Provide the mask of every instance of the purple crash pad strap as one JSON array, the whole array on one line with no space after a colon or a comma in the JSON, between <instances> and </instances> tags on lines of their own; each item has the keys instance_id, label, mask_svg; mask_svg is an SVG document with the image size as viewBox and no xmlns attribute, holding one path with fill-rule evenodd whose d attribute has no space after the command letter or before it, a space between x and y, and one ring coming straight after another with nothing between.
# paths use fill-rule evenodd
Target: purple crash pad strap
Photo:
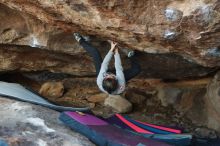
<instances>
[{"instance_id":1,"label":"purple crash pad strap","mask_svg":"<svg viewBox=\"0 0 220 146\"><path fill-rule=\"evenodd\" d=\"M81 114L77 112L65 112L65 114L66 114L78 122L84 125L108 125L108 123L96 117L89 114Z\"/></svg>"}]
</instances>

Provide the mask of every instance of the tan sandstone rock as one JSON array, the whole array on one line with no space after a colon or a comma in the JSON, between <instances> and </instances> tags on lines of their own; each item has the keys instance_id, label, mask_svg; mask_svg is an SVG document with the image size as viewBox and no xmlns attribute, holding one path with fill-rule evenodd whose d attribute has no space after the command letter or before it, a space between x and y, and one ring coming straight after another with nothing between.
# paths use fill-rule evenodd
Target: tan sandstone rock
<instances>
[{"instance_id":1,"label":"tan sandstone rock","mask_svg":"<svg viewBox=\"0 0 220 146\"><path fill-rule=\"evenodd\" d=\"M89 97L86 99L90 102L97 103L104 102L105 100L108 96L108 95L104 93L99 93L101 94L96 94Z\"/></svg>"},{"instance_id":2,"label":"tan sandstone rock","mask_svg":"<svg viewBox=\"0 0 220 146\"><path fill-rule=\"evenodd\" d=\"M114 110L119 113L126 113L131 111L132 109L132 104L127 100L121 96L119 95L109 95L108 98L105 99L104 105L113 108L113 110Z\"/></svg>"},{"instance_id":3,"label":"tan sandstone rock","mask_svg":"<svg viewBox=\"0 0 220 146\"><path fill-rule=\"evenodd\" d=\"M39 92L42 96L50 98L58 98L62 96L63 96L64 91L64 87L62 82L47 82L43 84L40 89Z\"/></svg>"},{"instance_id":4,"label":"tan sandstone rock","mask_svg":"<svg viewBox=\"0 0 220 146\"><path fill-rule=\"evenodd\" d=\"M7 99L0 96L0 114L1 118L0 123L1 139L7 142L11 146L16 146L20 145L25 146L34 146L32 145L39 146L47 145L60 146L75 146L73 145L82 146L93 146L94 144L87 139L87 138L65 126L59 119L60 112L54 111L50 109L40 106L23 102L12 100Z\"/></svg>"},{"instance_id":5,"label":"tan sandstone rock","mask_svg":"<svg viewBox=\"0 0 220 146\"><path fill-rule=\"evenodd\" d=\"M220 109L220 72L218 72L213 79L209 84L207 88L206 99L205 97L206 103L206 107L208 111L208 117L207 115L208 121L208 127L220 131L220 111L219 113Z\"/></svg>"},{"instance_id":6,"label":"tan sandstone rock","mask_svg":"<svg viewBox=\"0 0 220 146\"><path fill-rule=\"evenodd\" d=\"M132 0L114 0L116 1L108 0L99 1L93 0L64 1L56 0L52 1L48 0L38 0L34 1L30 0L0 0L0 3L23 13L28 14L34 18L46 24L53 26L66 32L75 32L77 31L86 34L101 36L99 38L113 39L123 45L138 50L151 53L167 53L174 52L196 62L205 66L219 66L220 64L218 57L220 53L218 48L220 35L218 31L219 27L220 2L217 0L176 0L172 1L168 0L138 0L140 1ZM36 28L33 32L39 35ZM10 34L14 34L12 30Z\"/></svg>"}]
</instances>

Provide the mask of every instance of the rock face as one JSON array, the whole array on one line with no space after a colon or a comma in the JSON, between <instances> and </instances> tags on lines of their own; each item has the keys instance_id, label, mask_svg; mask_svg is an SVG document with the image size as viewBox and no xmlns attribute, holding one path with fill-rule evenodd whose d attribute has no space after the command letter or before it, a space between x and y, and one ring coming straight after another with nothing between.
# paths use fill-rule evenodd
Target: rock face
<instances>
[{"instance_id":1,"label":"rock face","mask_svg":"<svg viewBox=\"0 0 220 146\"><path fill-rule=\"evenodd\" d=\"M74 53L73 51L69 54L59 51L58 52L40 48L35 48L27 46L22 46L1 44L0 47L0 71L2 72L17 71L21 72L40 71L48 70L49 71L59 73L64 73L76 76L95 76L95 70L93 62L89 55L82 52L80 53ZM210 68L204 67L188 61L179 56L175 55L169 55L167 54L161 55L143 54L139 52L135 55L137 55L137 59L141 66L142 71L139 75L140 78L155 78L174 79L178 79L196 77L200 77L205 76L216 71L217 68ZM130 62L128 58L122 53L122 61L126 70L130 66ZM102 52L103 58L106 52ZM100 44L98 48L101 48Z\"/></svg>"},{"instance_id":2,"label":"rock face","mask_svg":"<svg viewBox=\"0 0 220 146\"><path fill-rule=\"evenodd\" d=\"M47 82L45 83L41 86L41 87L39 91L39 95L40 93L43 97L54 98L58 98L63 96L64 91L64 87L62 82Z\"/></svg>"},{"instance_id":3,"label":"rock face","mask_svg":"<svg viewBox=\"0 0 220 146\"><path fill-rule=\"evenodd\" d=\"M219 109L218 81L215 77L206 90L207 80L201 83L194 80L186 83L181 81L176 84L175 81L186 79L200 78L213 75L220 67L220 0L113 0L79 0L75 1L67 0L0 0L0 73L11 73L18 72L25 76L38 82L36 89L45 81L58 81L62 80L66 90L61 98L48 97L49 100L65 105L78 106L102 107L103 100L105 100L106 96L98 97L92 96L100 93L96 85L95 70L92 59L73 37L73 32L79 32L84 35L88 35L91 39L90 43L98 49L103 57L107 52L110 46L105 40L109 39L117 41L120 47L121 47L120 52L124 69L127 69L130 65L130 61L121 50L125 48L130 48L136 50L135 55L141 66L142 72L134 79L128 82L125 95L133 105L133 110L138 110L151 116L152 121L158 121L158 119L182 124L177 117L185 116L194 124L201 126L207 126L219 131L219 114L215 111ZM123 112L131 110L131 104L127 102L127 107L119 110ZM97 109L97 113L105 114L112 109L103 110ZM1 80L6 80L4 75L0 75ZM147 80L150 78L156 78L162 80ZM11 82L15 82L14 78L8 78ZM118 102L119 98L112 98ZM118 105L113 101L113 106ZM171 115L175 115L174 121ZM169 117L168 121L165 117Z\"/></svg>"},{"instance_id":4,"label":"rock face","mask_svg":"<svg viewBox=\"0 0 220 146\"><path fill-rule=\"evenodd\" d=\"M0 97L0 114L1 118L0 125L0 139L5 141L11 146L24 145L31 146L29 145L38 146L48 145L59 146L61 145L66 146L72 146L76 145L83 146L91 146L93 145L88 139L64 126L58 119L60 113L43 107L30 104L11 100Z\"/></svg>"},{"instance_id":5,"label":"rock face","mask_svg":"<svg viewBox=\"0 0 220 146\"><path fill-rule=\"evenodd\" d=\"M163 106L167 106L170 105L175 104L175 103L181 95L181 90L180 90L176 88L169 88L163 87L162 89L158 89L158 96L161 101L161 102Z\"/></svg>"},{"instance_id":6,"label":"rock face","mask_svg":"<svg viewBox=\"0 0 220 146\"><path fill-rule=\"evenodd\" d=\"M220 128L220 124L219 126L220 118L220 102L220 83L220 72L218 72L213 79L209 84L207 88L206 101L209 116L208 117L208 125L210 128L217 129L219 132Z\"/></svg>"},{"instance_id":7,"label":"rock face","mask_svg":"<svg viewBox=\"0 0 220 146\"><path fill-rule=\"evenodd\" d=\"M132 104L127 100L119 95L109 95L109 97L105 99L104 104L106 106L110 106L108 107L114 108L112 109L119 113L126 113L131 111L132 109Z\"/></svg>"},{"instance_id":8,"label":"rock face","mask_svg":"<svg viewBox=\"0 0 220 146\"><path fill-rule=\"evenodd\" d=\"M70 32L78 31L87 34L96 35L102 38L114 39L122 45L139 50L152 53L156 53L175 52L196 62L205 66L219 66L219 37L220 35L218 30L220 27L219 23L220 17L219 18L220 10L219 12L220 2L217 0L184 0L180 1L158 0L138 0L118 0L114 1L108 0L100 1L92 0L84 1L80 0L76 1L61 1L57 0L53 1L46 0L38 0L33 2L32 0L12 0L14 1L1 0L0 2L9 7L30 15L46 24L52 25L59 29Z\"/></svg>"},{"instance_id":9,"label":"rock face","mask_svg":"<svg viewBox=\"0 0 220 146\"><path fill-rule=\"evenodd\" d=\"M1 4L0 7L0 13L1 13L0 17L1 19L4 23L0 24L1 27L0 32L0 43L6 43L22 45L29 45L33 47L39 46L46 46L49 35L54 33L56 29L55 28L48 25L43 24L41 21L26 13L10 9L10 8L5 6Z\"/></svg>"},{"instance_id":10,"label":"rock face","mask_svg":"<svg viewBox=\"0 0 220 146\"><path fill-rule=\"evenodd\" d=\"M196 58L187 56L186 53L179 52L179 56L177 50L162 51L172 45L165 45L161 42L172 43L162 39L158 36L156 37L152 34L147 32L154 28L155 32L160 31L164 25L159 28L159 23L152 28L149 26L152 22L148 20L148 9L137 19L146 18L141 21L134 20L130 13L122 23L124 16L121 8L119 12L119 7L124 7L121 2L117 2L113 3L107 2L101 11L95 1L81 2L71 2L65 1L61 2L55 1L46 3L46 1L33 2L29 1L0 1L0 14L1 21L0 38L0 42L5 44L26 45L34 47L6 45L0 45L1 58L0 71L4 72L11 71L38 71L47 70L53 72L61 72L78 76L95 76L95 71L92 60L85 51L74 39L72 33L78 31L91 36L92 44L99 49L103 58L109 48L109 44L102 40L113 39L119 42L120 46L125 47L130 47L139 50L136 54L142 68L142 72L138 77L145 78L154 78L177 79L205 76L213 72L219 67L216 63L214 68L204 67L195 62L191 62ZM182 11L172 11L172 9L164 10L164 16L168 15L169 19L173 19L173 17L179 17ZM123 53L121 53L123 63L126 69L130 63ZM181 47L187 48L185 42L175 46L175 50ZM137 8L135 8L137 15L140 13L138 8L142 11L141 5ZM158 7L166 4L166 2L158 2ZM147 2L142 2L146 7L151 5ZM144 35L138 32L137 29L141 31L145 30ZM205 66L212 66L209 60ZM92 22L84 24L86 19ZM120 26L112 26L117 22ZM57 14L59 9L63 14ZM111 8L104 7L110 4ZM63 7L69 12L64 12ZM50 18L49 21L45 21L46 18ZM167 54L155 54L163 52ZM137 5L128 1L127 3ZM189 51L196 51L193 48ZM78 21L75 23L68 21ZM149 52L154 54L151 54L142 52ZM36 9L36 13L32 13ZM120 19L116 16L120 15ZM141 4L141 1L136 3ZM88 3L93 4L88 6ZM82 16L82 19L77 19ZM100 22L99 18L103 19ZM127 19L130 19L129 24ZM81 27L77 24L80 23ZM60 18L54 18L58 16ZM199 57L197 59L203 59ZM179 51L184 51L180 49Z\"/></svg>"},{"instance_id":11,"label":"rock face","mask_svg":"<svg viewBox=\"0 0 220 146\"><path fill-rule=\"evenodd\" d=\"M215 132L216 131L209 130L211 129L202 128L198 128L197 130L196 128L196 132L198 135L197 136L201 138L210 138L215 139L217 136Z\"/></svg>"},{"instance_id":12,"label":"rock face","mask_svg":"<svg viewBox=\"0 0 220 146\"><path fill-rule=\"evenodd\" d=\"M86 75L90 74L90 75L94 74L92 70L94 68L87 62L92 62L89 58L85 56L83 57L79 55L70 55L62 53L52 52L51 52L47 50L39 49L26 46L3 45L2 45L1 44L0 55L1 61L0 65L1 67L0 71L4 72L7 71L13 71L17 70L22 71L39 71L48 70L56 72L61 72L70 74L75 75ZM80 64L76 61L81 60Z\"/></svg>"},{"instance_id":13,"label":"rock face","mask_svg":"<svg viewBox=\"0 0 220 146\"><path fill-rule=\"evenodd\" d=\"M104 93L100 93L100 94L93 95L87 98L89 99L86 99L90 102L97 103L102 102L106 101L105 100L108 96L108 95Z\"/></svg>"}]
</instances>

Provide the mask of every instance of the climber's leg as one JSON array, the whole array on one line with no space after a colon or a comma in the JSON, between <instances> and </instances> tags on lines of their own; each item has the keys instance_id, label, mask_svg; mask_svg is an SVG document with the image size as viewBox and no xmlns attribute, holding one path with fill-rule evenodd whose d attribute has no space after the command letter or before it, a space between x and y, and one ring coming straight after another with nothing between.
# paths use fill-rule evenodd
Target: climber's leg
<instances>
[{"instance_id":1,"label":"climber's leg","mask_svg":"<svg viewBox=\"0 0 220 146\"><path fill-rule=\"evenodd\" d=\"M131 63L131 67L130 68L125 70L124 73L126 82L128 81L137 75L141 72L141 68L137 60L135 54L134 56L134 52L130 52L132 51L128 52L128 57Z\"/></svg>"},{"instance_id":2,"label":"climber's leg","mask_svg":"<svg viewBox=\"0 0 220 146\"><path fill-rule=\"evenodd\" d=\"M102 58L98 50L89 43L88 42L84 40L84 38L77 33L74 33L75 38L80 44L89 54L93 59L94 60L94 64L96 69L96 73L98 76L101 66L102 62Z\"/></svg>"}]
</instances>

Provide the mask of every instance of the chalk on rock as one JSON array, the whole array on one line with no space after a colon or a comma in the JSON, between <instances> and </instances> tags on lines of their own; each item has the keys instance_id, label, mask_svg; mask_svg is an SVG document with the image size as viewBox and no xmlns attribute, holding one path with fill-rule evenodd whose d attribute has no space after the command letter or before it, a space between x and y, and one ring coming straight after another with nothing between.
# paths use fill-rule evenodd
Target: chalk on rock
<instances>
[{"instance_id":1,"label":"chalk on rock","mask_svg":"<svg viewBox=\"0 0 220 146\"><path fill-rule=\"evenodd\" d=\"M206 6L199 7L194 13L196 22L201 25L206 25L211 22L214 18L214 12L213 7L209 5L204 5Z\"/></svg>"},{"instance_id":2,"label":"chalk on rock","mask_svg":"<svg viewBox=\"0 0 220 146\"><path fill-rule=\"evenodd\" d=\"M181 19L183 15L183 12L179 10L172 8L167 8L164 13L165 13L165 15L167 19L167 20L172 21L177 21Z\"/></svg>"},{"instance_id":3,"label":"chalk on rock","mask_svg":"<svg viewBox=\"0 0 220 146\"><path fill-rule=\"evenodd\" d=\"M206 50L203 50L201 53L201 55L205 56L214 57L220 57L220 49L217 47L212 47L214 48L210 48Z\"/></svg>"},{"instance_id":4,"label":"chalk on rock","mask_svg":"<svg viewBox=\"0 0 220 146\"><path fill-rule=\"evenodd\" d=\"M177 33L172 30L168 29L166 31L165 29L164 36L163 37L168 40L172 40L175 39L177 34L175 34Z\"/></svg>"}]
</instances>

